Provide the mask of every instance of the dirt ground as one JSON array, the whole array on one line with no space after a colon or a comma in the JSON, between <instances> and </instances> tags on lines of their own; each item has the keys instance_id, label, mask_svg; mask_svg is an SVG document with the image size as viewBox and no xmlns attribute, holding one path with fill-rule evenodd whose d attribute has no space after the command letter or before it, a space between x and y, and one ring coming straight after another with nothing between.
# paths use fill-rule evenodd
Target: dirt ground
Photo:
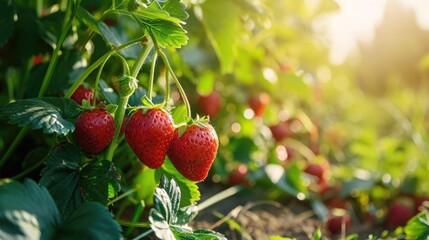
<instances>
[{"instance_id":1,"label":"dirt ground","mask_svg":"<svg viewBox=\"0 0 429 240\"><path fill-rule=\"evenodd\" d=\"M253 190L244 190L209 207L200 211L196 218L192 221L191 226L195 229L205 228L214 230L223 234L229 239L234 240L265 240L272 236L279 236L300 239L312 239L313 235L317 228L321 229L325 239L341 239L341 236L329 236L329 233L324 231L324 222L317 218L309 206L297 200L289 200L286 204L282 204L272 201L263 200L264 193L259 194ZM359 239L366 239L371 232L377 234L382 231L366 223L360 223L351 227L347 234L356 233L359 235ZM222 187L215 185L200 185L202 195L200 203L209 197L221 191Z\"/></svg>"}]
</instances>

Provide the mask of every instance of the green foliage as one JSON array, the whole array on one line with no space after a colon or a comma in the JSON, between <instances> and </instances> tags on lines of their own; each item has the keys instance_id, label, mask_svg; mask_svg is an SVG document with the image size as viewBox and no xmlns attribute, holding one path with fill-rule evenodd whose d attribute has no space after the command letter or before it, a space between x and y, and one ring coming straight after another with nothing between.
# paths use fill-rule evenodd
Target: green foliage
<instances>
[{"instance_id":1,"label":"green foliage","mask_svg":"<svg viewBox=\"0 0 429 240\"><path fill-rule=\"evenodd\" d=\"M225 0L209 0L200 5L202 14L200 21L204 24L204 28L211 43L221 64L221 73L227 73L232 71L235 54L235 50L238 42L237 33L239 33L240 15L239 7L233 1Z\"/></svg>"},{"instance_id":2,"label":"green foliage","mask_svg":"<svg viewBox=\"0 0 429 240\"><path fill-rule=\"evenodd\" d=\"M46 133L54 133L64 135L74 131L74 124L67 119L77 116L80 112L80 108L73 100L61 98L47 97L45 98L23 99L7 104L0 109L0 118L7 119L10 124L27 125L31 126L34 129L42 129Z\"/></svg>"},{"instance_id":3,"label":"green foliage","mask_svg":"<svg viewBox=\"0 0 429 240\"><path fill-rule=\"evenodd\" d=\"M0 184L0 237L5 240L22 238L23 239L74 239L78 238L93 239L119 239L121 236L119 225L113 220L112 216L105 207L97 203L91 202L85 203L79 206L69 217L62 221L60 213L57 208L54 201L45 188L38 186L33 180L25 180L23 184L17 182L5 180Z\"/></svg>"},{"instance_id":4,"label":"green foliage","mask_svg":"<svg viewBox=\"0 0 429 240\"><path fill-rule=\"evenodd\" d=\"M11 1L4 1L0 2L0 14L2 17L0 21L0 29L2 29L2 33L0 36L0 47L2 47L9 39L12 35L12 34L14 27L14 22L15 8Z\"/></svg>"},{"instance_id":5,"label":"green foliage","mask_svg":"<svg viewBox=\"0 0 429 240\"><path fill-rule=\"evenodd\" d=\"M15 239L19 238L28 239L52 239L55 233L55 228L60 224L61 218L60 214L53 200L46 189L39 187L33 180L26 180L23 184L13 181L4 180L0 186L0 238L5 239Z\"/></svg>"},{"instance_id":6,"label":"green foliage","mask_svg":"<svg viewBox=\"0 0 429 240\"><path fill-rule=\"evenodd\" d=\"M182 207L194 204L200 199L200 194L198 186L195 182L189 180L184 177L176 170L174 166L168 158L165 162L161 168L157 169L156 174L158 180L164 175L169 178L174 178L176 183L180 189L181 195L182 195L182 199L180 203Z\"/></svg>"},{"instance_id":7,"label":"green foliage","mask_svg":"<svg viewBox=\"0 0 429 240\"><path fill-rule=\"evenodd\" d=\"M181 25L184 22L179 18L184 18L187 14L182 3L175 1L172 3L167 4L165 8L156 1L152 1L148 7L144 9L138 9L135 11L131 12L134 17L143 28L146 34L152 37L158 46L163 47L171 46L177 48L187 44L188 38L185 31Z\"/></svg>"},{"instance_id":8,"label":"green foliage","mask_svg":"<svg viewBox=\"0 0 429 240\"><path fill-rule=\"evenodd\" d=\"M79 7L77 11L77 15L80 20L84 23L92 30L98 34L101 35L105 42L111 45L117 46L121 44L120 43L117 36L109 28L105 23L96 19L93 15L83 8Z\"/></svg>"},{"instance_id":9,"label":"green foliage","mask_svg":"<svg viewBox=\"0 0 429 240\"><path fill-rule=\"evenodd\" d=\"M115 166L113 162L105 160L101 161L91 162L81 169L80 176L81 191L85 199L89 201L95 201L99 202L103 204L107 204L108 199L116 196L116 193L120 191L121 187L119 181L121 177Z\"/></svg>"},{"instance_id":10,"label":"green foliage","mask_svg":"<svg viewBox=\"0 0 429 240\"><path fill-rule=\"evenodd\" d=\"M57 231L55 237L63 239L105 239L112 240L121 239L121 228L115 220L114 222L113 216L104 205L94 202L86 202L78 208L66 219L63 222Z\"/></svg>"},{"instance_id":11,"label":"green foliage","mask_svg":"<svg viewBox=\"0 0 429 240\"><path fill-rule=\"evenodd\" d=\"M39 184L47 188L55 201L58 208L61 214L66 217L70 215L84 200L81 192L80 181L80 174L81 156L79 150L75 145L69 144L58 146L55 150L48 154L47 160L45 162L46 166L41 172L41 178Z\"/></svg>"},{"instance_id":12,"label":"green foliage","mask_svg":"<svg viewBox=\"0 0 429 240\"><path fill-rule=\"evenodd\" d=\"M150 211L149 221L151 222L151 227L158 238L167 240L174 239L205 239L210 240L227 239L222 235L210 230L193 230L187 226L187 223L194 218L197 212L197 208L191 205L180 209L180 202L182 198L180 189L177 185L173 178L169 181L166 176L162 176L159 188L156 189L154 197L154 207Z\"/></svg>"},{"instance_id":13,"label":"green foliage","mask_svg":"<svg viewBox=\"0 0 429 240\"><path fill-rule=\"evenodd\" d=\"M405 232L408 240L409 239L421 240L428 239L429 237L429 222L428 213L427 211L423 211L414 216L412 219L410 219L405 227Z\"/></svg>"}]
</instances>

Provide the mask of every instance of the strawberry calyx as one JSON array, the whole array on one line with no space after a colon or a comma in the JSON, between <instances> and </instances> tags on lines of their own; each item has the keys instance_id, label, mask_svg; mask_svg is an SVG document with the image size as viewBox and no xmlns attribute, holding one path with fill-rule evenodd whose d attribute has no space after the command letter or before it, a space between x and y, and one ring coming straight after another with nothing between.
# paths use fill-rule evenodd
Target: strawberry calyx
<instances>
[{"instance_id":1,"label":"strawberry calyx","mask_svg":"<svg viewBox=\"0 0 429 240\"><path fill-rule=\"evenodd\" d=\"M197 114L196 118L192 119L190 119L186 122L181 122L183 123L176 124L176 128L178 131L179 137L183 135L187 128L193 125L195 125L201 128L207 128L207 126L210 122L210 120L208 116L205 116L201 117Z\"/></svg>"}]
</instances>

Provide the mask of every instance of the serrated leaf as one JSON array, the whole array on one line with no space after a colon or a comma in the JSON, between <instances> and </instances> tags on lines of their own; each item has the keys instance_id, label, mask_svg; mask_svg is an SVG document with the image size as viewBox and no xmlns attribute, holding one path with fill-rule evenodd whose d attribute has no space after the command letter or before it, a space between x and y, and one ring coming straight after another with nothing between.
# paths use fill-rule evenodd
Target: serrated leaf
<instances>
[{"instance_id":1,"label":"serrated leaf","mask_svg":"<svg viewBox=\"0 0 429 240\"><path fill-rule=\"evenodd\" d=\"M80 108L78 104L71 99L48 97L44 98L37 98L17 100L18 101L7 104L0 109L0 118L7 119L10 124L27 125L31 126L34 129L42 129L46 133L55 133L65 135L74 131L75 128L73 123L66 119L77 116L80 112Z\"/></svg>"},{"instance_id":2,"label":"serrated leaf","mask_svg":"<svg viewBox=\"0 0 429 240\"><path fill-rule=\"evenodd\" d=\"M133 12L133 13L138 19L147 20L162 20L173 23L180 24L184 22L180 20L180 19L170 15L168 11L164 10L159 4L157 1L152 1L150 5L146 8L144 9L140 8Z\"/></svg>"},{"instance_id":3,"label":"serrated leaf","mask_svg":"<svg viewBox=\"0 0 429 240\"><path fill-rule=\"evenodd\" d=\"M429 222L428 213L427 211L423 211L416 215L408 221L408 222L405 227L405 231L407 239L424 240L428 239L429 237Z\"/></svg>"},{"instance_id":4,"label":"serrated leaf","mask_svg":"<svg viewBox=\"0 0 429 240\"><path fill-rule=\"evenodd\" d=\"M58 231L55 239L68 239L72 240L77 239L102 239L111 240L121 239L121 228L113 218L113 216L106 207L96 202L86 202L79 207L73 214L62 223Z\"/></svg>"},{"instance_id":5,"label":"serrated leaf","mask_svg":"<svg viewBox=\"0 0 429 240\"><path fill-rule=\"evenodd\" d=\"M32 180L25 179L23 184L15 181L4 181L0 183L0 239L52 239L55 228L60 224L60 215L54 201L51 197L46 189L38 185Z\"/></svg>"},{"instance_id":6,"label":"serrated leaf","mask_svg":"<svg viewBox=\"0 0 429 240\"><path fill-rule=\"evenodd\" d=\"M14 16L16 12L15 7L16 6L12 5L12 1L1 1L0 4L0 17L1 15L0 22L0 27L1 31L0 38L0 47L1 47L6 44L9 39L12 35L14 28Z\"/></svg>"},{"instance_id":7,"label":"serrated leaf","mask_svg":"<svg viewBox=\"0 0 429 240\"><path fill-rule=\"evenodd\" d=\"M179 24L161 20L147 20L142 23L145 27L145 32L156 39L154 39L160 47L164 47L171 46L169 47L179 48L182 46L187 44L188 38L186 34L187 32Z\"/></svg>"},{"instance_id":8,"label":"serrated leaf","mask_svg":"<svg viewBox=\"0 0 429 240\"><path fill-rule=\"evenodd\" d=\"M103 204L107 204L108 198L113 196L109 196L109 189L114 190L114 192L120 191L121 187L119 182L120 178L120 175L112 161L102 160L104 161L92 162L85 166L81 171L81 187L82 193L85 199L89 201L95 201L99 202Z\"/></svg>"},{"instance_id":9,"label":"serrated leaf","mask_svg":"<svg viewBox=\"0 0 429 240\"><path fill-rule=\"evenodd\" d=\"M162 168L158 168L156 174L158 174L158 179L161 175L165 175L169 178L175 177L174 178L181 191L182 198L181 203L181 207L188 206L194 204L199 200L200 200L200 193L198 187L196 183L187 179L180 174L176 169L169 159L166 159L166 160L163 165Z\"/></svg>"},{"instance_id":10,"label":"serrated leaf","mask_svg":"<svg viewBox=\"0 0 429 240\"><path fill-rule=\"evenodd\" d=\"M202 16L201 20L203 24L209 40L211 43L220 61L222 73L227 73L232 71L233 63L238 36L240 20L240 13L239 8L233 1L227 0L208 0L201 4Z\"/></svg>"},{"instance_id":11,"label":"serrated leaf","mask_svg":"<svg viewBox=\"0 0 429 240\"><path fill-rule=\"evenodd\" d=\"M120 43L114 32L113 33L105 23L101 21L96 19L93 15L83 8L82 7L78 7L77 13L77 17L82 20L81 21L95 32L100 35L104 40L106 42L115 46L121 45L120 44Z\"/></svg>"},{"instance_id":12,"label":"serrated leaf","mask_svg":"<svg viewBox=\"0 0 429 240\"><path fill-rule=\"evenodd\" d=\"M171 16L179 19L184 20L188 19L189 15L185 10L185 6L182 2L181 0L168 0L167 2L162 5L162 9L163 9L168 12Z\"/></svg>"},{"instance_id":13,"label":"serrated leaf","mask_svg":"<svg viewBox=\"0 0 429 240\"><path fill-rule=\"evenodd\" d=\"M41 172L40 184L47 188L55 201L58 208L63 217L63 218L69 216L83 201L83 197L80 190L80 185L79 181L80 177L80 172L81 156L78 148L71 144L66 144L56 148L54 151L50 152L45 163L46 167Z\"/></svg>"}]
</instances>

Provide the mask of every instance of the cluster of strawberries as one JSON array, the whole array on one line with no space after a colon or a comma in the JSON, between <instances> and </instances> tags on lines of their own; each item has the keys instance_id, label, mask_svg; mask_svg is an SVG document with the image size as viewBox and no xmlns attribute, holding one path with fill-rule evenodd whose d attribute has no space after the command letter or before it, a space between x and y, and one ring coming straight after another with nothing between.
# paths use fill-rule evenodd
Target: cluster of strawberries
<instances>
[{"instance_id":1,"label":"cluster of strawberries","mask_svg":"<svg viewBox=\"0 0 429 240\"><path fill-rule=\"evenodd\" d=\"M216 156L218 145L218 138L214 129L208 122L200 121L196 121L182 128L176 128L170 114L162 108L154 108L150 109L140 109L134 112L124 125L125 139L133 151L143 164L150 168L155 169L161 167L167 155L175 167L183 176L192 181L199 182L205 179ZM99 108L82 112L80 116L76 119L75 128L75 132L77 143L85 152L93 154L99 153L103 150L110 144L114 137L115 131L115 122L111 114ZM82 99L93 100L93 91L80 85L71 98L81 105Z\"/></svg>"}]
</instances>

